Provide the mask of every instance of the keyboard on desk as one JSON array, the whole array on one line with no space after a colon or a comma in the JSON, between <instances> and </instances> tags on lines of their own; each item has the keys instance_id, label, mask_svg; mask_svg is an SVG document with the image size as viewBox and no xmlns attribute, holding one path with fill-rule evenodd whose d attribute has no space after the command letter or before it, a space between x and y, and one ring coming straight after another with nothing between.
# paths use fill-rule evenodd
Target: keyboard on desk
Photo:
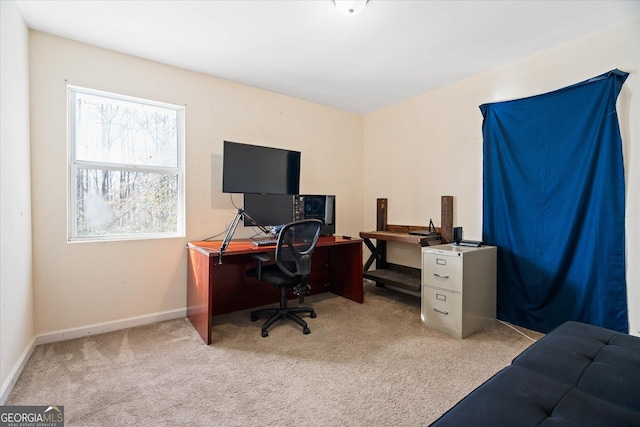
<instances>
[{"instance_id":1,"label":"keyboard on desk","mask_svg":"<svg viewBox=\"0 0 640 427\"><path fill-rule=\"evenodd\" d=\"M259 238L252 238L251 241L254 246L275 246L277 243L277 237L261 237Z\"/></svg>"}]
</instances>

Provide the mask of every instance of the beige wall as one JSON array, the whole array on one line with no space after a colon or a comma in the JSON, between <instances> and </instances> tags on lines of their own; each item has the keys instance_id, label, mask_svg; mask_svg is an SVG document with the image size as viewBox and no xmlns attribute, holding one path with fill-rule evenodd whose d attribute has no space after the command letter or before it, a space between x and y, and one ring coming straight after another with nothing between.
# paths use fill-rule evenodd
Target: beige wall
<instances>
[{"instance_id":1,"label":"beige wall","mask_svg":"<svg viewBox=\"0 0 640 427\"><path fill-rule=\"evenodd\" d=\"M235 214L228 194L221 194L221 161L223 140L227 140L299 150L302 154L301 193L335 194L337 198L337 233L357 235L362 223L362 190L363 165L361 116L102 49L37 32L31 32L32 150L34 254L33 259L37 334L41 334L158 313L184 311L186 304L186 241L205 238L224 231ZM67 243L67 190L66 81L71 84L186 106L186 238L98 243ZM240 228L235 237L248 236L250 231ZM235 194L234 202L241 207L242 197Z\"/></svg>"},{"instance_id":2,"label":"beige wall","mask_svg":"<svg viewBox=\"0 0 640 427\"><path fill-rule=\"evenodd\" d=\"M0 8L0 198L0 267L0 385L0 404L4 401L16 371L26 358L30 343L34 337L33 314L31 215L29 120L29 89L28 30L14 1L0 1Z\"/></svg>"},{"instance_id":3,"label":"beige wall","mask_svg":"<svg viewBox=\"0 0 640 427\"><path fill-rule=\"evenodd\" d=\"M464 238L482 239L482 117L478 107L483 103L514 99L555 90L617 68L630 73L618 100L618 107L623 144L627 190L627 278L631 333L638 335L640 331L640 220L639 208L640 180L640 76L640 19L571 42L518 62L477 76L367 115L364 119L365 151L364 208L365 228L375 229L375 198L388 197L389 223L425 225L431 217L438 226L440 222L440 195L454 195L454 225L464 227ZM396 246L389 249L389 257L395 261L406 256L405 250ZM419 261L415 258L408 265Z\"/></svg>"}]
</instances>

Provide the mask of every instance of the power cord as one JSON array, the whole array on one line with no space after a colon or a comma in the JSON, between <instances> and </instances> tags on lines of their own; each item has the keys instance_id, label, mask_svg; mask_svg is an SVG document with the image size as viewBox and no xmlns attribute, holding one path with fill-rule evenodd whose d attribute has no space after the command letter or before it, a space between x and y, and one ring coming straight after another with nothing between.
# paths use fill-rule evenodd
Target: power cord
<instances>
[{"instance_id":1,"label":"power cord","mask_svg":"<svg viewBox=\"0 0 640 427\"><path fill-rule=\"evenodd\" d=\"M516 328L512 325L504 321L497 319L496 320L500 323L512 329L530 340L534 342L537 342L537 340L529 336Z\"/></svg>"}]
</instances>

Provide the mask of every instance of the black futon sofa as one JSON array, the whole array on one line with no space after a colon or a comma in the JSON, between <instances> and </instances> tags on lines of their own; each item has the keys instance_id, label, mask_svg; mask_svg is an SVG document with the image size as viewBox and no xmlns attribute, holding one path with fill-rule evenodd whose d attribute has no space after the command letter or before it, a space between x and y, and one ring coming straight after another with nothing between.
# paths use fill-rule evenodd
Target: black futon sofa
<instances>
[{"instance_id":1,"label":"black futon sofa","mask_svg":"<svg viewBox=\"0 0 640 427\"><path fill-rule=\"evenodd\" d=\"M503 369L473 391L431 425L435 427L451 426L498 427L503 426L516 427L539 426L543 427L640 426L640 338L583 323L567 322L552 331L515 358L510 366Z\"/></svg>"}]
</instances>

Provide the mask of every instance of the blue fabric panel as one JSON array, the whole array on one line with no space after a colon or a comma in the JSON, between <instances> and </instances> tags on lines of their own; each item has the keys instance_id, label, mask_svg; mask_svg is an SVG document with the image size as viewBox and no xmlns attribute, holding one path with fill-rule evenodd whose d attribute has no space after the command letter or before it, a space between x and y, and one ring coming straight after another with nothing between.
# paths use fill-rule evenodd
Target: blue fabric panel
<instances>
[{"instance_id":1,"label":"blue fabric panel","mask_svg":"<svg viewBox=\"0 0 640 427\"><path fill-rule=\"evenodd\" d=\"M628 333L628 323L625 266L625 187L621 140L616 109L616 99L628 74L616 69L595 78L549 93L523 99L482 105L483 127L483 241L498 247L498 319L546 333L569 319Z\"/></svg>"}]
</instances>

